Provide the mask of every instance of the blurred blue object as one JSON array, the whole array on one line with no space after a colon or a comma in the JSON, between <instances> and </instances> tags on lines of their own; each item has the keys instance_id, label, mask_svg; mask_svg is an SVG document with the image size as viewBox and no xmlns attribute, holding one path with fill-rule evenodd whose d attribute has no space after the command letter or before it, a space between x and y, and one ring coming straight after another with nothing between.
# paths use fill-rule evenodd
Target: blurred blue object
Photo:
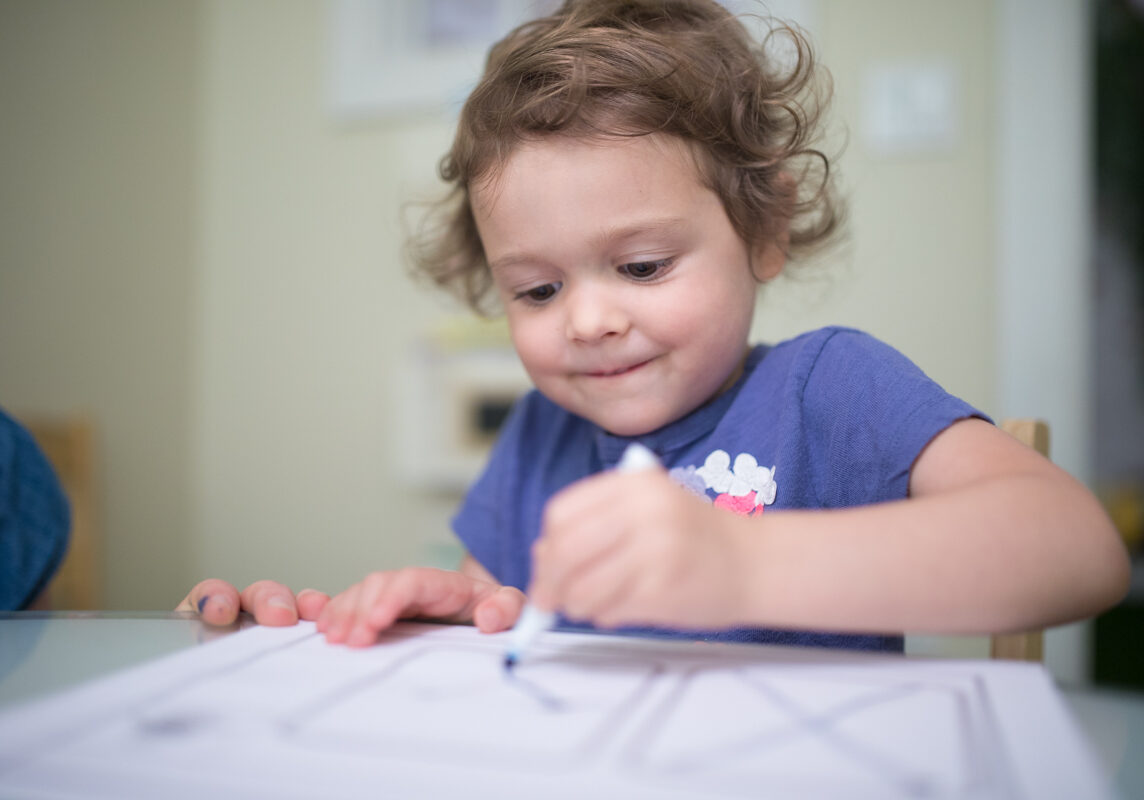
<instances>
[{"instance_id":1,"label":"blurred blue object","mask_svg":"<svg viewBox=\"0 0 1144 800\"><path fill-rule=\"evenodd\" d=\"M60 565L67 550L70 527L70 507L57 475L30 433L0 408L0 610L19 610L27 607L39 597Z\"/></svg>"}]
</instances>

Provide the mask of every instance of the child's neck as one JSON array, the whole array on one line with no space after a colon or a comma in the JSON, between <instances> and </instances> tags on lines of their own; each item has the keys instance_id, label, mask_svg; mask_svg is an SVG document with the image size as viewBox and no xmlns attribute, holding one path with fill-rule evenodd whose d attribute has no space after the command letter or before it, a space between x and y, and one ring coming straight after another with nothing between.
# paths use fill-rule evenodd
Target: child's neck
<instances>
[{"instance_id":1,"label":"child's neck","mask_svg":"<svg viewBox=\"0 0 1144 800\"><path fill-rule=\"evenodd\" d=\"M751 351L750 345L745 345L742 355L733 369L725 380L720 386L703 404L705 405L721 395L735 385L743 375L746 363Z\"/></svg>"}]
</instances>

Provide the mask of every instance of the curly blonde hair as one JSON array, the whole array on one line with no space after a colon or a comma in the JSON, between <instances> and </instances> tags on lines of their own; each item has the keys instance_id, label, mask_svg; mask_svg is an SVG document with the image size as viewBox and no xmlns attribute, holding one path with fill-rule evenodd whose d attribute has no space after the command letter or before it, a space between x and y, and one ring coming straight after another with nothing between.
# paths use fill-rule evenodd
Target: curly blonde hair
<instances>
[{"instance_id":1,"label":"curly blonde hair","mask_svg":"<svg viewBox=\"0 0 1144 800\"><path fill-rule=\"evenodd\" d=\"M452 148L439 163L439 174L452 188L409 244L414 272L455 293L478 313L489 313L492 281L470 203L470 187L500 169L521 142L551 135L603 138L667 134L690 144L702 181L718 195L735 230L749 246L768 243L785 232L787 255L799 256L825 243L840 225L841 213L827 156L816 147L820 120L828 98L828 81L820 81L807 37L790 25L776 25L763 43L756 43L741 22L714 0L567 0L555 13L520 25L491 49L482 79L464 104ZM790 40L789 58L777 59L772 51L776 35Z\"/></svg>"}]
</instances>

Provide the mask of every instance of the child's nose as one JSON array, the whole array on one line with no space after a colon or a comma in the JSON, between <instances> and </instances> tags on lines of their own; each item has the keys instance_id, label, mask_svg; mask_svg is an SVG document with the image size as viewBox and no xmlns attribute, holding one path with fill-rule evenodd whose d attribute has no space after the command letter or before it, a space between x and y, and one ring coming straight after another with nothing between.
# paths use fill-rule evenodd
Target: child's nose
<instances>
[{"instance_id":1,"label":"child's nose","mask_svg":"<svg viewBox=\"0 0 1144 800\"><path fill-rule=\"evenodd\" d=\"M567 316L566 321L567 334L570 340L589 342L594 341L613 335L619 335L627 331L630 326L630 318L620 303L606 291L601 288L581 285L569 293L566 299Z\"/></svg>"}]
</instances>

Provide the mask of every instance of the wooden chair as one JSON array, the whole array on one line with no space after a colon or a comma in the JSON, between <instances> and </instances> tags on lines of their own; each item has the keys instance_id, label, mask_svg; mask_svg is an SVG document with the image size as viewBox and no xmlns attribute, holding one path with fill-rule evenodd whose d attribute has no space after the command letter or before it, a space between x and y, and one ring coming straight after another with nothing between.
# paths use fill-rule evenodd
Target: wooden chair
<instances>
[{"instance_id":1,"label":"wooden chair","mask_svg":"<svg viewBox=\"0 0 1144 800\"><path fill-rule=\"evenodd\" d=\"M1035 630L1019 633L995 634L990 637L990 657L997 659L1021 660L1039 662L1043 660L1043 630ZM1049 457L1049 431L1048 424L1041 420L1017 418L1003 420L1000 427L1020 441L1045 456Z\"/></svg>"},{"instance_id":2,"label":"wooden chair","mask_svg":"<svg viewBox=\"0 0 1144 800\"><path fill-rule=\"evenodd\" d=\"M68 550L60 567L50 582L45 594L37 603L37 607L59 610L93 610L101 608L102 596L100 553L100 539L96 522L96 491L93 426L88 419L77 417L49 417L20 414L20 421L32 435L52 465L69 500L71 511L71 529Z\"/></svg>"}]
</instances>

